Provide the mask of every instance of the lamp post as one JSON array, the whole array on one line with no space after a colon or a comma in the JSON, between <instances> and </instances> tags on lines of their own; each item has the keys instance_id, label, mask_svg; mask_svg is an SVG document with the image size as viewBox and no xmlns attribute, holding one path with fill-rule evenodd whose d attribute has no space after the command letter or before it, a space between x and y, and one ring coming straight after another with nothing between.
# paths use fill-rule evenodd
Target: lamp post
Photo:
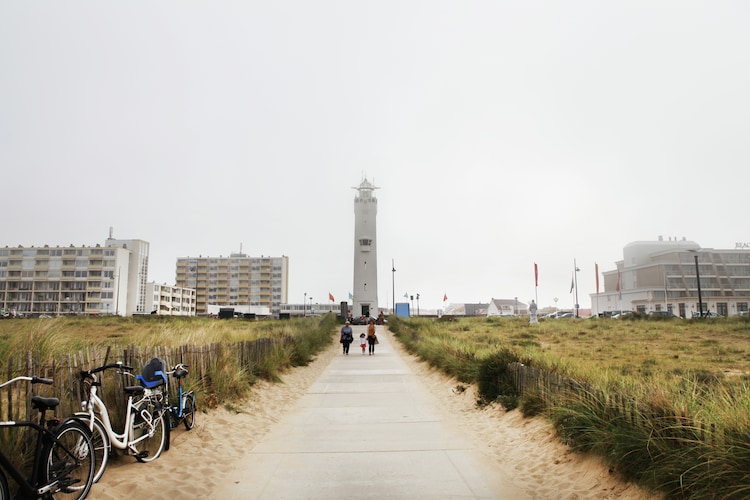
<instances>
[{"instance_id":1,"label":"lamp post","mask_svg":"<svg viewBox=\"0 0 750 500\"><path fill-rule=\"evenodd\" d=\"M515 297L514 315L515 316L519 315L518 314L518 297Z\"/></svg>"},{"instance_id":2,"label":"lamp post","mask_svg":"<svg viewBox=\"0 0 750 500\"><path fill-rule=\"evenodd\" d=\"M307 297L307 292L304 292L303 307L303 317L306 317Z\"/></svg>"},{"instance_id":3,"label":"lamp post","mask_svg":"<svg viewBox=\"0 0 750 500\"><path fill-rule=\"evenodd\" d=\"M697 250L689 250L689 252L693 253L694 257L696 275L698 296L699 317L704 317L703 310L703 306L701 289L700 280L699 267L698 258L698 254Z\"/></svg>"},{"instance_id":4,"label":"lamp post","mask_svg":"<svg viewBox=\"0 0 750 500\"><path fill-rule=\"evenodd\" d=\"M310 296L310 306L311 316L315 315L314 314L313 307L313 298L314 297Z\"/></svg>"},{"instance_id":5,"label":"lamp post","mask_svg":"<svg viewBox=\"0 0 750 500\"><path fill-rule=\"evenodd\" d=\"M573 270L574 268L573 276L576 289L576 319L578 316L578 306L579 308L578 301L578 271L581 271L580 270L576 264L576 260L574 258L573 260Z\"/></svg>"},{"instance_id":6,"label":"lamp post","mask_svg":"<svg viewBox=\"0 0 750 500\"><path fill-rule=\"evenodd\" d=\"M393 313L395 316L395 272L396 272L394 259L392 259L392 299Z\"/></svg>"},{"instance_id":7,"label":"lamp post","mask_svg":"<svg viewBox=\"0 0 750 500\"><path fill-rule=\"evenodd\" d=\"M419 309L419 302L420 294L418 293L416 294L417 308L417 316L421 315L420 314Z\"/></svg>"}]
</instances>

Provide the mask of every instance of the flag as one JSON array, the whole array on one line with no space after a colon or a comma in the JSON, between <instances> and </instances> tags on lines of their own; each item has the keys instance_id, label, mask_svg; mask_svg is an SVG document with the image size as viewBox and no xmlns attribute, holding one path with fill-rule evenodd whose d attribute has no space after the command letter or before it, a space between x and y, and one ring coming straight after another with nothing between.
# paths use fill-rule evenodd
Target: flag
<instances>
[{"instance_id":1,"label":"flag","mask_svg":"<svg viewBox=\"0 0 750 500\"><path fill-rule=\"evenodd\" d=\"M351 292L349 292L348 297L351 301L353 298L353 296Z\"/></svg>"},{"instance_id":2,"label":"flag","mask_svg":"<svg viewBox=\"0 0 750 500\"><path fill-rule=\"evenodd\" d=\"M536 263L534 263L535 282L535 286L538 287L538 267Z\"/></svg>"},{"instance_id":3,"label":"flag","mask_svg":"<svg viewBox=\"0 0 750 500\"><path fill-rule=\"evenodd\" d=\"M574 272L571 279L571 284L569 293L572 293L574 288Z\"/></svg>"},{"instance_id":4,"label":"flag","mask_svg":"<svg viewBox=\"0 0 750 500\"><path fill-rule=\"evenodd\" d=\"M444 302L448 300L447 296L448 295L444 293L443 302L444 300Z\"/></svg>"},{"instance_id":5,"label":"flag","mask_svg":"<svg viewBox=\"0 0 750 500\"><path fill-rule=\"evenodd\" d=\"M598 295L599 291L599 278L598 263L595 263L596 287L596 292Z\"/></svg>"},{"instance_id":6,"label":"flag","mask_svg":"<svg viewBox=\"0 0 750 500\"><path fill-rule=\"evenodd\" d=\"M329 291L329 299L331 302L335 302L335 300L332 294Z\"/></svg>"}]
</instances>

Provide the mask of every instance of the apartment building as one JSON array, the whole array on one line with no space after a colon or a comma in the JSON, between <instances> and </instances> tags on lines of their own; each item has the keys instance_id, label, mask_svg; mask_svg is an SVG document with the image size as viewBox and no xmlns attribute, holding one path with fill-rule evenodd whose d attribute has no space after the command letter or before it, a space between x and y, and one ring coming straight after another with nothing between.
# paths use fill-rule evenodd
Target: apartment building
<instances>
[{"instance_id":1,"label":"apartment building","mask_svg":"<svg viewBox=\"0 0 750 500\"><path fill-rule=\"evenodd\" d=\"M176 283L178 287L191 288L196 290L196 314L205 316L209 311L209 305L225 307L240 306L267 306L273 315L278 316L281 304L287 302L288 292L288 257L250 257L243 253L234 253L227 257L185 257L177 259L176 272Z\"/></svg>"},{"instance_id":2,"label":"apartment building","mask_svg":"<svg viewBox=\"0 0 750 500\"><path fill-rule=\"evenodd\" d=\"M739 246L735 249L717 249L701 248L697 243L684 239L670 238L666 240L661 237L656 241L641 241L628 244L623 248L623 260L616 262L616 268L602 273L604 284L604 292L590 294L593 313L604 313L608 311L629 310L641 312L668 311L686 318L708 313L729 316L747 313L750 302L750 249Z\"/></svg>"},{"instance_id":3,"label":"apartment building","mask_svg":"<svg viewBox=\"0 0 750 500\"><path fill-rule=\"evenodd\" d=\"M118 270L118 274L127 273L126 280L128 284L125 314L129 316L135 314L144 314L150 312L146 306L146 288L148 275L149 243L145 241L137 239L115 239L112 235L112 228L110 228L109 238L105 242L105 247L120 247L130 251L129 266L126 271Z\"/></svg>"},{"instance_id":4,"label":"apartment building","mask_svg":"<svg viewBox=\"0 0 750 500\"><path fill-rule=\"evenodd\" d=\"M153 314L175 316L196 316L196 289L177 287L179 286L169 286L165 284L157 284L152 282L146 284L146 308Z\"/></svg>"},{"instance_id":5,"label":"apartment building","mask_svg":"<svg viewBox=\"0 0 750 500\"><path fill-rule=\"evenodd\" d=\"M134 301L135 294L130 293L129 280L132 263L132 251L120 245L102 246L98 244L94 246L76 246L10 247L0 248L0 309L22 315L106 314L125 315L136 308Z\"/></svg>"}]
</instances>

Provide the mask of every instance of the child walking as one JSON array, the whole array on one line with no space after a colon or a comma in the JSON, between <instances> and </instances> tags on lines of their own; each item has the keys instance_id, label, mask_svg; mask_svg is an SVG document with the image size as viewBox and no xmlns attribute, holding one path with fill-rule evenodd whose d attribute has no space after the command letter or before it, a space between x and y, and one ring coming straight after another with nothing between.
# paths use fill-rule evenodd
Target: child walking
<instances>
[{"instance_id":1,"label":"child walking","mask_svg":"<svg viewBox=\"0 0 750 500\"><path fill-rule=\"evenodd\" d=\"M360 336L360 344L362 351L362 353L364 356L367 345L367 341L365 333L361 333Z\"/></svg>"}]
</instances>

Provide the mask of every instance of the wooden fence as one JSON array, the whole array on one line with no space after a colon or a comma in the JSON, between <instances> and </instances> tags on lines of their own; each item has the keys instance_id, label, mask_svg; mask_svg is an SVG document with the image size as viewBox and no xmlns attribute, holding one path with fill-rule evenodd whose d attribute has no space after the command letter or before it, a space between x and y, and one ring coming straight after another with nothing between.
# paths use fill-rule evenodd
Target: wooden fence
<instances>
[{"instance_id":1,"label":"wooden fence","mask_svg":"<svg viewBox=\"0 0 750 500\"><path fill-rule=\"evenodd\" d=\"M85 390L78 378L79 372L119 361L134 368L134 374L138 374L145 365L154 357L162 358L169 369L178 363L188 364L190 373L185 383L192 389L210 391L212 386L211 373L219 365L234 357L238 368L251 372L278 348L283 348L293 341L291 337L265 338L231 344L185 345L177 347L158 346L150 348L131 345L125 347L89 348L73 353L42 360L38 354L30 352L23 355L9 357L5 367L0 367L0 371L7 381L17 376L36 376L55 380L52 386L22 382L9 385L0 394L0 420L24 420L37 418L31 408L31 397L38 394L47 397L58 397L61 405L54 411L57 417L64 417L81 410L81 402L85 397ZM122 387L136 384L131 377L114 374L114 370L98 373L102 386L98 393L115 417L124 414L126 399L123 394ZM176 389L175 383L169 389Z\"/></svg>"},{"instance_id":2,"label":"wooden fence","mask_svg":"<svg viewBox=\"0 0 750 500\"><path fill-rule=\"evenodd\" d=\"M541 397L548 406L564 404L564 400L573 398L586 402L589 406L601 408L601 412L612 418L618 418L630 425L657 430L659 434L666 438L681 439L689 441L700 441L712 444L718 444L723 440L714 423L696 422L689 414L678 414L664 406L656 406L616 392L607 392L595 387L555 373L515 362L507 365L509 372L519 394L533 393Z\"/></svg>"}]
</instances>

